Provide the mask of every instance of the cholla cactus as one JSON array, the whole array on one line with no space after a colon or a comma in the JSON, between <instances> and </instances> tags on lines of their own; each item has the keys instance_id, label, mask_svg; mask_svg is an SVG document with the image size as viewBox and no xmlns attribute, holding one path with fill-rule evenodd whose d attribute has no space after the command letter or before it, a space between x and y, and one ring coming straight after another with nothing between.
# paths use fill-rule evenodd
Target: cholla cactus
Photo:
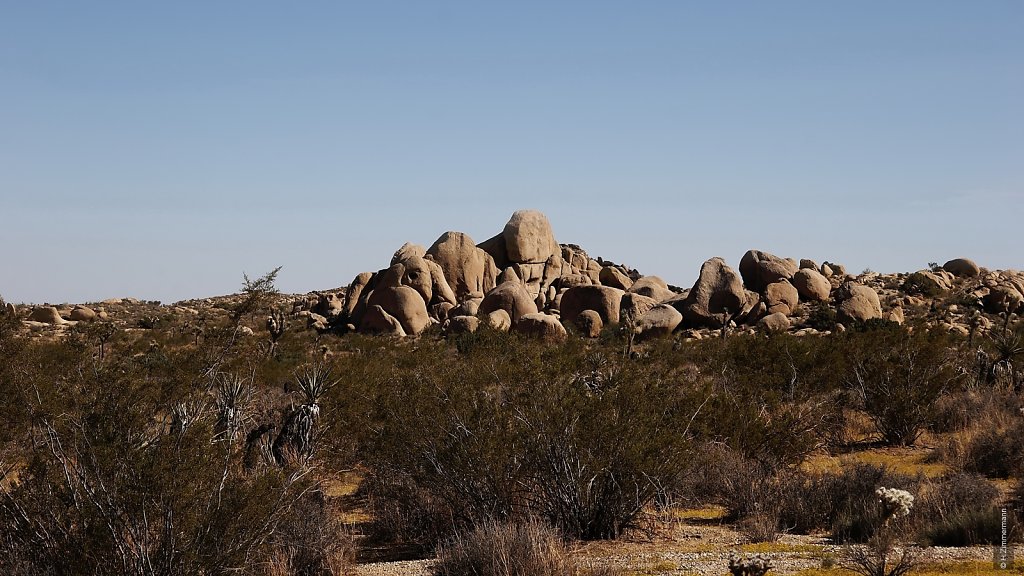
<instances>
[{"instance_id":1,"label":"cholla cactus","mask_svg":"<svg viewBox=\"0 0 1024 576\"><path fill-rule=\"evenodd\" d=\"M736 552L731 552L729 558L729 570L732 576L762 576L768 572L773 567L768 556L761 554L755 555L751 557L738 555Z\"/></svg>"},{"instance_id":2,"label":"cholla cactus","mask_svg":"<svg viewBox=\"0 0 1024 576\"><path fill-rule=\"evenodd\" d=\"M908 516L913 505L914 501L914 496L910 493L904 490L893 488L879 487L875 491L884 507L886 512L886 521L902 517Z\"/></svg>"}]
</instances>

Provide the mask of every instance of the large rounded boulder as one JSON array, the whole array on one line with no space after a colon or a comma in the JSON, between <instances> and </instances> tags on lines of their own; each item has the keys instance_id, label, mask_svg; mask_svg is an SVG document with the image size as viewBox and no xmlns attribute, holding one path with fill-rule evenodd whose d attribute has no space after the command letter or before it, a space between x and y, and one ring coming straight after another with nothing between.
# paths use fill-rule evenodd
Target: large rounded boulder
<instances>
[{"instance_id":1,"label":"large rounded boulder","mask_svg":"<svg viewBox=\"0 0 1024 576\"><path fill-rule=\"evenodd\" d=\"M70 312L70 318L72 321L85 322L93 322L97 320L98 314L91 308L82 305L78 305Z\"/></svg>"},{"instance_id":2,"label":"large rounded boulder","mask_svg":"<svg viewBox=\"0 0 1024 576\"><path fill-rule=\"evenodd\" d=\"M631 293L637 294L651 298L658 302L662 302L676 295L670 290L666 282L657 276L643 276L636 280L631 286L628 291Z\"/></svg>"},{"instance_id":3,"label":"large rounded boulder","mask_svg":"<svg viewBox=\"0 0 1024 576\"><path fill-rule=\"evenodd\" d=\"M743 310L747 300L742 280L736 272L728 266L723 258L716 257L706 261L702 266L699 277L685 299L676 303L685 320L692 324L719 328L727 316L738 314Z\"/></svg>"},{"instance_id":4,"label":"large rounded boulder","mask_svg":"<svg viewBox=\"0 0 1024 576\"><path fill-rule=\"evenodd\" d=\"M840 302L838 308L838 318L844 321L850 321L861 322L882 317L880 302L877 294L871 287L847 281L841 286L838 292Z\"/></svg>"},{"instance_id":5,"label":"large rounded boulder","mask_svg":"<svg viewBox=\"0 0 1024 576\"><path fill-rule=\"evenodd\" d=\"M521 316L513 329L517 332L549 342L562 342L566 340L567 336L567 332L557 317L551 315L540 313L532 313Z\"/></svg>"},{"instance_id":6,"label":"large rounded boulder","mask_svg":"<svg viewBox=\"0 0 1024 576\"><path fill-rule=\"evenodd\" d=\"M561 277L563 269L562 249L555 239L550 223L544 214L535 210L522 210L514 213L503 229L502 233L477 245L492 257L498 270L513 269L534 299L546 292L553 282Z\"/></svg>"},{"instance_id":7,"label":"large rounded boulder","mask_svg":"<svg viewBox=\"0 0 1024 576\"><path fill-rule=\"evenodd\" d=\"M1000 284L990 289L988 293L983 297L983 304L986 311L993 314L1006 313L1012 313L1018 310L1024 301L1024 295L1013 286L1009 284Z\"/></svg>"},{"instance_id":8,"label":"large rounded boulder","mask_svg":"<svg viewBox=\"0 0 1024 576\"><path fill-rule=\"evenodd\" d=\"M441 235L426 251L426 258L437 263L458 301L462 301L468 298L481 298L490 290L494 288L499 273L492 257L483 250L477 247L471 238L464 233L449 231Z\"/></svg>"},{"instance_id":9,"label":"large rounded boulder","mask_svg":"<svg viewBox=\"0 0 1024 576\"><path fill-rule=\"evenodd\" d=\"M798 290L789 282L785 280L781 280L768 284L765 288L764 301L768 309L768 314L781 313L788 316L793 314L797 308L799 300Z\"/></svg>"},{"instance_id":10,"label":"large rounded boulder","mask_svg":"<svg viewBox=\"0 0 1024 576\"><path fill-rule=\"evenodd\" d=\"M395 263L382 273L378 283L378 288L403 286L410 287L420 294L425 304L432 305L444 302L455 304L456 298L445 278L443 272L437 263L418 256L413 255L405 258Z\"/></svg>"},{"instance_id":11,"label":"large rounded boulder","mask_svg":"<svg viewBox=\"0 0 1024 576\"><path fill-rule=\"evenodd\" d=\"M631 292L626 292L622 297L620 304L620 322L625 322L631 319L637 319L659 303L652 298Z\"/></svg>"},{"instance_id":12,"label":"large rounded boulder","mask_svg":"<svg viewBox=\"0 0 1024 576\"><path fill-rule=\"evenodd\" d=\"M368 301L369 306L379 306L388 314L398 321L407 335L418 335L430 324L430 320L425 302L419 292L409 286L398 286L396 287L380 287L373 291ZM366 323L365 316L362 323Z\"/></svg>"},{"instance_id":13,"label":"large rounded boulder","mask_svg":"<svg viewBox=\"0 0 1024 576\"><path fill-rule=\"evenodd\" d=\"M60 315L56 307L49 306L34 308L29 315L28 320L42 323L58 325L66 323L65 321Z\"/></svg>"},{"instance_id":14,"label":"large rounded boulder","mask_svg":"<svg viewBox=\"0 0 1024 576\"><path fill-rule=\"evenodd\" d=\"M561 256L561 249L556 240L550 223L544 214L535 210L521 210L514 213L505 226L502 235L505 241L506 252L510 261L520 263L545 263L553 255Z\"/></svg>"},{"instance_id":15,"label":"large rounded boulder","mask_svg":"<svg viewBox=\"0 0 1024 576\"><path fill-rule=\"evenodd\" d=\"M394 317L389 314L379 305L373 305L368 307L363 315L359 328L359 332L368 334L399 337L403 337L407 335L401 323Z\"/></svg>"},{"instance_id":16,"label":"large rounded boulder","mask_svg":"<svg viewBox=\"0 0 1024 576\"><path fill-rule=\"evenodd\" d=\"M512 280L498 285L485 296L479 307L479 314L487 315L496 310L504 310L509 316L512 326L515 326L523 315L537 313L538 311L535 301L522 283L516 280Z\"/></svg>"},{"instance_id":17,"label":"large rounded boulder","mask_svg":"<svg viewBox=\"0 0 1024 576\"><path fill-rule=\"evenodd\" d=\"M379 275L369 272L364 272L357 275L349 285L346 291L345 299L343 307L343 314L347 321L356 326L360 325L366 306L366 301L375 286Z\"/></svg>"},{"instance_id":18,"label":"large rounded boulder","mask_svg":"<svg viewBox=\"0 0 1024 576\"><path fill-rule=\"evenodd\" d=\"M586 310L592 310L598 313L605 325L618 323L619 319L620 306L624 292L620 289L597 285L587 285L571 288L561 295L559 309L562 319L568 323L574 323L578 315Z\"/></svg>"},{"instance_id":19,"label":"large rounded boulder","mask_svg":"<svg viewBox=\"0 0 1024 576\"><path fill-rule=\"evenodd\" d=\"M801 299L808 301L826 301L829 299L832 287L828 279L814 268L809 267L807 268L802 268L794 274L792 282L796 288Z\"/></svg>"},{"instance_id":20,"label":"large rounded boulder","mask_svg":"<svg viewBox=\"0 0 1024 576\"><path fill-rule=\"evenodd\" d=\"M615 266L603 266L599 273L599 279L601 284L607 286L624 290L629 290L632 286L633 282L631 278Z\"/></svg>"},{"instance_id":21,"label":"large rounded boulder","mask_svg":"<svg viewBox=\"0 0 1024 576\"><path fill-rule=\"evenodd\" d=\"M942 268L946 271L958 277L965 277L972 278L980 275L980 268L976 263L969 259L965 258L956 258L945 263Z\"/></svg>"},{"instance_id":22,"label":"large rounded boulder","mask_svg":"<svg viewBox=\"0 0 1024 576\"><path fill-rule=\"evenodd\" d=\"M585 310L576 317L574 324L582 336L589 338L597 338L601 334L604 324L599 314L593 310Z\"/></svg>"},{"instance_id":23,"label":"large rounded boulder","mask_svg":"<svg viewBox=\"0 0 1024 576\"><path fill-rule=\"evenodd\" d=\"M792 260L786 259L758 250L748 250L742 258L738 267L744 284L748 288L759 293L763 292L767 285L782 279L791 280L799 268L798 264Z\"/></svg>"},{"instance_id":24,"label":"large rounded boulder","mask_svg":"<svg viewBox=\"0 0 1024 576\"><path fill-rule=\"evenodd\" d=\"M683 322L683 317L681 313L672 306L665 304L660 304L653 307L640 316L636 323L635 330L638 335L643 338L665 336L669 335Z\"/></svg>"}]
</instances>

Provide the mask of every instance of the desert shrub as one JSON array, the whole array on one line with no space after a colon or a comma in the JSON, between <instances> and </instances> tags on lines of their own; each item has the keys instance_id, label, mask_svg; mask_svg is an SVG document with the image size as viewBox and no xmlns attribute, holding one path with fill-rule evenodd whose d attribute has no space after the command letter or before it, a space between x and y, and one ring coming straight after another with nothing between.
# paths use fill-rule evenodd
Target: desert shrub
<instances>
[{"instance_id":1,"label":"desert shrub","mask_svg":"<svg viewBox=\"0 0 1024 576\"><path fill-rule=\"evenodd\" d=\"M686 500L692 505L716 503L726 507L728 519L736 522L739 530L752 542L773 541L781 534L789 532L805 533L828 528L832 494L827 491L832 486L823 480L823 476L810 475L791 468L773 469L719 445L700 447L696 452L694 463L684 485L692 495Z\"/></svg>"},{"instance_id":2,"label":"desert shrub","mask_svg":"<svg viewBox=\"0 0 1024 576\"><path fill-rule=\"evenodd\" d=\"M807 325L819 331L832 331L836 328L837 320L837 315L835 309L826 302L819 302L810 306L807 321Z\"/></svg>"},{"instance_id":3,"label":"desert shrub","mask_svg":"<svg viewBox=\"0 0 1024 576\"><path fill-rule=\"evenodd\" d=\"M1002 531L1001 509L994 507L989 509L975 508L964 510L934 523L922 530L921 537L923 541L936 546L967 546L1000 543Z\"/></svg>"},{"instance_id":4,"label":"desert shrub","mask_svg":"<svg viewBox=\"0 0 1024 576\"><path fill-rule=\"evenodd\" d=\"M286 575L305 576L340 576L354 573L356 550L355 542L347 527L339 520L339 511L333 508L318 488L310 492L285 511L284 517L270 541L270 550L268 554L268 576Z\"/></svg>"},{"instance_id":5,"label":"desert shrub","mask_svg":"<svg viewBox=\"0 0 1024 576\"><path fill-rule=\"evenodd\" d=\"M733 456L727 469L722 471L717 485L706 485L721 492L720 502L727 508L731 520L737 521L739 529L752 541L774 540L781 533L807 534L829 532L840 542L865 542L873 533L874 527L879 525L884 510L878 506L877 488L884 485L918 490L920 481L875 465L857 464L836 473L810 473L791 468L773 469L757 466L754 461L738 459Z\"/></svg>"},{"instance_id":6,"label":"desert shrub","mask_svg":"<svg viewBox=\"0 0 1024 576\"><path fill-rule=\"evenodd\" d=\"M842 421L842 403L838 395L839 384L832 361L836 352L819 340L781 335L770 338L743 335L699 344L694 360L714 386L701 417L695 424L698 437L724 443L744 456L771 467L796 464L835 435Z\"/></svg>"},{"instance_id":7,"label":"desert shrub","mask_svg":"<svg viewBox=\"0 0 1024 576\"><path fill-rule=\"evenodd\" d=\"M952 448L963 471L981 474L988 477L1003 478L1021 474L1024 470L1024 445L1021 441L1024 436L1024 419L1019 419L1015 422L1011 422L1004 426L999 427L975 429L959 445Z\"/></svg>"},{"instance_id":8,"label":"desert shrub","mask_svg":"<svg viewBox=\"0 0 1024 576\"><path fill-rule=\"evenodd\" d=\"M720 504L730 510L730 516L734 519L749 513L753 508L742 502L753 502L747 495L758 479L763 477L762 467L721 442L701 440L694 442L689 464L674 485L664 487L663 493L659 494L658 504L663 507L674 505L693 507L709 504Z\"/></svg>"},{"instance_id":9,"label":"desert shrub","mask_svg":"<svg viewBox=\"0 0 1024 576\"><path fill-rule=\"evenodd\" d=\"M776 498L779 510L779 523L785 531L800 534L809 534L830 530L837 509L836 500L840 494L835 491L836 474L813 474L795 470L791 470L780 474L777 480Z\"/></svg>"},{"instance_id":10,"label":"desert shrub","mask_svg":"<svg viewBox=\"0 0 1024 576\"><path fill-rule=\"evenodd\" d=\"M941 396L936 400L929 429L934 432L945 433L963 430L984 415L984 412L989 405L989 400L976 390L952 391Z\"/></svg>"},{"instance_id":11,"label":"desert shrub","mask_svg":"<svg viewBox=\"0 0 1024 576\"><path fill-rule=\"evenodd\" d=\"M864 545L847 547L842 563L843 567L862 576L904 576L913 570L920 560L921 556L921 550L913 546L898 546L899 542L891 532L882 530L880 534L873 537Z\"/></svg>"},{"instance_id":12,"label":"desert shrub","mask_svg":"<svg viewBox=\"0 0 1024 576\"><path fill-rule=\"evenodd\" d=\"M873 509L870 515L873 522L869 527L870 534L864 545L854 545L846 548L843 563L844 567L863 576L903 576L912 570L921 557L921 549L911 545L899 546L908 532L909 522L907 518L914 507L915 496L908 491L896 488L880 486L875 491L876 498L874 502L866 503L866 507Z\"/></svg>"},{"instance_id":13,"label":"desert shrub","mask_svg":"<svg viewBox=\"0 0 1024 576\"><path fill-rule=\"evenodd\" d=\"M639 362L591 350L575 340L560 346L546 345L507 334L492 340L482 338L460 352L442 344L421 344L414 355L382 349L362 357L348 380L365 385L354 395L366 397L362 414L351 414L348 418L369 432L361 448L369 473L366 491L370 500L391 510L385 515L405 525L391 526L395 536L429 545L448 534L489 518L513 519L535 514L568 535L586 539L616 537L630 526L662 485L672 484L686 465L687 430L700 397L680 379L673 364L663 361Z\"/></svg>"},{"instance_id":14,"label":"desert shrub","mask_svg":"<svg viewBox=\"0 0 1024 576\"><path fill-rule=\"evenodd\" d=\"M835 540L841 542L866 542L873 536L875 531L884 519L884 511L874 490L883 485L891 486L896 485L905 489L915 484L905 477L900 477L879 466L858 464L834 477L831 483L833 498L830 511L831 531Z\"/></svg>"},{"instance_id":15,"label":"desert shrub","mask_svg":"<svg viewBox=\"0 0 1024 576\"><path fill-rule=\"evenodd\" d=\"M777 510L773 509L768 511L756 513L745 518L740 521L737 526L738 530L744 535L748 542L754 543L773 542L779 538L781 529Z\"/></svg>"},{"instance_id":16,"label":"desert shrub","mask_svg":"<svg viewBox=\"0 0 1024 576\"><path fill-rule=\"evenodd\" d=\"M311 493L310 457L282 467L267 461L257 466L243 465L244 439L260 409L280 414L280 407L272 408L276 392L250 384L253 368L263 356L256 345L241 340L226 317L223 324L213 323L200 342L189 335L160 329L144 337L109 338L104 358L96 350L97 342L88 331L73 331L66 339L53 341L0 340L0 377L4 390L0 404L5 425L0 428L0 447L10 448L17 472L5 478L0 507L0 570L6 573L187 574L253 570L258 563L286 556L297 559L324 539L313 530L297 528L299 519L318 523L323 531L334 527L308 507ZM230 380L240 384L233 402L225 403L218 384ZM218 376L234 369L248 376L228 380ZM310 562L292 563L296 574Z\"/></svg>"},{"instance_id":17,"label":"desert shrub","mask_svg":"<svg viewBox=\"0 0 1024 576\"><path fill-rule=\"evenodd\" d=\"M218 441L209 409L188 410L189 417L171 427L153 421L158 412L158 392L125 363L108 369L81 373L88 378L73 383L77 395L61 414L48 413L49 406L31 406L35 444L26 455L27 467L12 485L8 497L0 503L0 522L8 535L6 555L29 563L30 572L76 572L103 573L116 566L120 573L147 573L155 567L167 574L214 572L242 567L265 549L282 513L301 495L305 474L300 470L268 469L258 474L246 474L240 468L240 452L227 440Z\"/></svg>"},{"instance_id":18,"label":"desert shrub","mask_svg":"<svg viewBox=\"0 0 1024 576\"><path fill-rule=\"evenodd\" d=\"M458 533L438 547L436 562L432 569L436 576L562 576L574 574L576 570L558 533L537 520L526 520L518 522L505 523L489 520L463 533Z\"/></svg>"},{"instance_id":19,"label":"desert shrub","mask_svg":"<svg viewBox=\"0 0 1024 576\"><path fill-rule=\"evenodd\" d=\"M14 334L20 326L20 321L18 317L8 312L7 305L2 296L0 296L0 341L6 340Z\"/></svg>"},{"instance_id":20,"label":"desert shrub","mask_svg":"<svg viewBox=\"0 0 1024 576\"><path fill-rule=\"evenodd\" d=\"M956 370L955 355L951 350L952 341L948 335L920 328L911 330L901 327L853 332L837 340L836 345L845 347L849 355L848 387L857 395L863 409L872 420L882 440L888 444L911 445L934 417L936 400L958 383L961 373Z\"/></svg>"}]
</instances>

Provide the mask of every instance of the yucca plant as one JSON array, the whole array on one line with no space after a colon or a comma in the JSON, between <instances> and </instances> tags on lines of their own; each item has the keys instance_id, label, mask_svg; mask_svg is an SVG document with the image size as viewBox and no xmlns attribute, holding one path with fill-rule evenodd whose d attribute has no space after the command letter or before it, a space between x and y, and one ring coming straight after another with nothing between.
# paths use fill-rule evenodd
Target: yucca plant
<instances>
[{"instance_id":1,"label":"yucca plant","mask_svg":"<svg viewBox=\"0 0 1024 576\"><path fill-rule=\"evenodd\" d=\"M217 415L217 423L216 430L218 439L233 442L241 430L246 419L246 410L252 398L252 388L248 379L232 374L222 374L218 376L214 392Z\"/></svg>"},{"instance_id":2,"label":"yucca plant","mask_svg":"<svg viewBox=\"0 0 1024 576\"><path fill-rule=\"evenodd\" d=\"M330 368L318 362L299 369L295 375L296 388L302 398L302 403L293 409L286 419L281 431L274 443L272 449L273 456L280 465L299 460L306 459L311 456L315 448L315 424L320 412L319 402L327 389L334 385L337 381L332 381Z\"/></svg>"},{"instance_id":3,"label":"yucca plant","mask_svg":"<svg viewBox=\"0 0 1024 576\"><path fill-rule=\"evenodd\" d=\"M1016 360L1024 354L1024 340L1019 330L1015 330L1010 324L1010 318L1008 314L1005 318L1002 330L993 333L990 339L992 344L994 355L990 360L987 367L989 380L995 382L1001 382L1011 388L1015 385L1017 378Z\"/></svg>"},{"instance_id":4,"label":"yucca plant","mask_svg":"<svg viewBox=\"0 0 1024 576\"><path fill-rule=\"evenodd\" d=\"M208 405L203 398L196 397L192 397L177 403L171 409L171 433L178 435L184 434L191 425L201 419Z\"/></svg>"}]
</instances>

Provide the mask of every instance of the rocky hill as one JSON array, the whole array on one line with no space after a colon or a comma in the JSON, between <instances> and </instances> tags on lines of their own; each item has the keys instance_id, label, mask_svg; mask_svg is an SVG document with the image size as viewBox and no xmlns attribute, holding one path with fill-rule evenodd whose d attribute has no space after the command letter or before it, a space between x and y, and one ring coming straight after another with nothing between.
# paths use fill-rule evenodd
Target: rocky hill
<instances>
[{"instance_id":1,"label":"rocky hill","mask_svg":"<svg viewBox=\"0 0 1024 576\"><path fill-rule=\"evenodd\" d=\"M684 339L699 339L727 332L788 332L798 335L823 334L871 321L914 322L964 335L983 334L1015 312L1020 314L1024 300L1024 273L1011 270L988 270L963 257L923 270L897 274L849 273L842 264L781 257L758 250L748 250L734 268L722 257L712 257L701 266L697 280L688 290L670 286L661 279L590 255L578 245L559 243L545 214L525 209L514 213L501 232L479 244L462 232L446 231L429 247L408 243L397 250L386 269L358 274L347 287L298 295L278 295L277 306L317 331L354 332L401 337L419 336L431 328L447 333L473 332L485 325L500 331L512 330L551 340L562 340L572 333L595 338L607 327L616 326L639 339L678 334ZM170 306L128 298L76 305L36 306L21 310L8 303L3 313L19 317L25 330L53 336L81 323L104 321L141 329L158 324L163 315L174 312L193 317L197 327L213 315L226 314L239 295L178 302Z\"/></svg>"}]
</instances>

